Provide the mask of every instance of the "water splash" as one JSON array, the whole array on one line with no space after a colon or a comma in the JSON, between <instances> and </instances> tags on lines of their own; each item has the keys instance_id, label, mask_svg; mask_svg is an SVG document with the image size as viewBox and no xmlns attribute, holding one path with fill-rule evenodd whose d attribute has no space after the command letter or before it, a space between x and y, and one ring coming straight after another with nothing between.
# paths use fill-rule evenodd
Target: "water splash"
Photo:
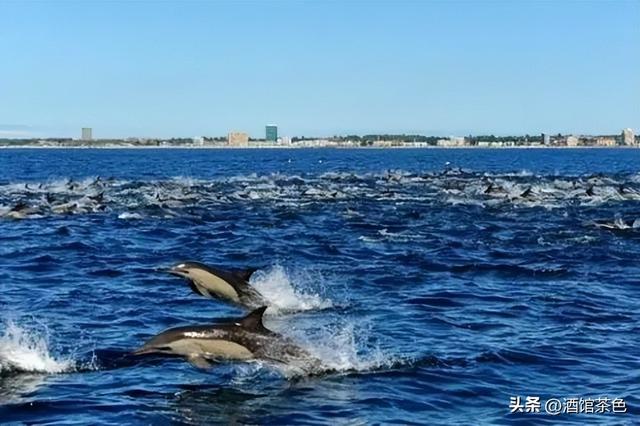
<instances>
[{"instance_id":1,"label":"water splash","mask_svg":"<svg viewBox=\"0 0 640 426\"><path fill-rule=\"evenodd\" d=\"M136 220L143 219L143 216L138 213L134 213L125 212L118 214L118 219L125 220Z\"/></svg>"},{"instance_id":2,"label":"water splash","mask_svg":"<svg viewBox=\"0 0 640 426\"><path fill-rule=\"evenodd\" d=\"M15 373L43 373L56 374L75 370L76 366L73 359L53 356L50 350L47 331L42 333L26 330L12 320L7 320L4 325L4 333L0 338L0 375L7 375Z\"/></svg>"},{"instance_id":3,"label":"water splash","mask_svg":"<svg viewBox=\"0 0 640 426\"><path fill-rule=\"evenodd\" d=\"M371 328L360 323L356 324L351 320L339 319L333 322L320 324L317 317L313 316L305 320L292 321L291 319L281 320L273 328L283 335L289 338L309 353L310 358L291 359L284 363L275 364L270 362L259 361L241 365L236 368L238 382L250 381L261 375L271 374L275 371L288 379L329 374L339 374L362 373L392 368L403 362L402 358L383 349L369 338L374 334Z\"/></svg>"},{"instance_id":4,"label":"water splash","mask_svg":"<svg viewBox=\"0 0 640 426\"><path fill-rule=\"evenodd\" d=\"M312 355L322 361L323 367L327 372L345 373L350 372L363 372L380 369L397 364L397 357L385 352L376 344L370 343L371 329L351 322L345 322L326 326L309 336L303 344Z\"/></svg>"},{"instance_id":5,"label":"water splash","mask_svg":"<svg viewBox=\"0 0 640 426\"><path fill-rule=\"evenodd\" d=\"M291 312L325 309L332 307L333 305L332 301L324 297L320 294L322 289L318 287L319 282L315 280L310 276L303 277L303 274L299 274L293 279L282 266L277 265L265 271L259 271L252 277L251 284L266 298L269 303L268 314L281 314ZM292 284L296 281L296 285Z\"/></svg>"}]
</instances>

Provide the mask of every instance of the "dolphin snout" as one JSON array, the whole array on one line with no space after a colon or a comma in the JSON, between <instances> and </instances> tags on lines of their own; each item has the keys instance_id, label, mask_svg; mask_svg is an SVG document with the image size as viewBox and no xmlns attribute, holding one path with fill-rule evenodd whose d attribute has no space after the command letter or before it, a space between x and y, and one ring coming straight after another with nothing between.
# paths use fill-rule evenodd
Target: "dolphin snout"
<instances>
[{"instance_id":1,"label":"dolphin snout","mask_svg":"<svg viewBox=\"0 0 640 426\"><path fill-rule=\"evenodd\" d=\"M165 271L166 272L172 275L180 277L186 277L190 274L189 273L188 269L181 267L183 265L177 265Z\"/></svg>"}]
</instances>

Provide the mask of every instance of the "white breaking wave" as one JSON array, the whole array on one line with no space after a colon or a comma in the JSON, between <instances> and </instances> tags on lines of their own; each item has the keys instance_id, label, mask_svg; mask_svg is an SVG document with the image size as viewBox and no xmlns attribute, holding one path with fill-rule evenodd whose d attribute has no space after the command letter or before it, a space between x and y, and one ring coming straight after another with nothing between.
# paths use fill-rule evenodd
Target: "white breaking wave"
<instances>
[{"instance_id":1,"label":"white breaking wave","mask_svg":"<svg viewBox=\"0 0 640 426\"><path fill-rule=\"evenodd\" d=\"M256 272L252 278L251 283L262 295L269 303L268 314L276 314L297 311L304 311L318 309L326 309L333 306L332 301L321 296L318 292L318 281L313 285L305 286L309 289L302 289L304 282L309 280L309 276L306 279L301 276L294 280L291 279L287 272L282 266L276 265L268 270ZM291 282L296 281L297 287ZM311 289L315 286L315 290Z\"/></svg>"},{"instance_id":2,"label":"white breaking wave","mask_svg":"<svg viewBox=\"0 0 640 426\"><path fill-rule=\"evenodd\" d=\"M9 320L4 323L4 331L0 339L0 375L15 373L46 373L53 374L71 371L75 370L75 363L72 359L68 359L63 357L54 357L50 352L48 338L46 333L41 334L25 330L13 321Z\"/></svg>"}]
</instances>

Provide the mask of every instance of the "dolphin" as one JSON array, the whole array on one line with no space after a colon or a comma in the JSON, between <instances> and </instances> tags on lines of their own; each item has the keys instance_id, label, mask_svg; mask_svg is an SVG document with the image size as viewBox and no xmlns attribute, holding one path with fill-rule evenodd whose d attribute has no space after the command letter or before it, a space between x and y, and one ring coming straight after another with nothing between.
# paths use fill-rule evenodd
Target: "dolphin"
<instances>
[{"instance_id":1,"label":"dolphin","mask_svg":"<svg viewBox=\"0 0 640 426\"><path fill-rule=\"evenodd\" d=\"M44 200L45 204L51 205L55 200L55 198L51 193L47 192L44 196Z\"/></svg>"},{"instance_id":2,"label":"dolphin","mask_svg":"<svg viewBox=\"0 0 640 426\"><path fill-rule=\"evenodd\" d=\"M101 191L94 195L88 195L85 197L97 203L102 203L104 200L104 191Z\"/></svg>"},{"instance_id":3,"label":"dolphin","mask_svg":"<svg viewBox=\"0 0 640 426\"><path fill-rule=\"evenodd\" d=\"M597 228L609 230L614 231L618 231L635 230L640 229L640 219L636 219L632 222L628 222L620 218L616 218L613 222L603 221L594 221L593 223Z\"/></svg>"},{"instance_id":4,"label":"dolphin","mask_svg":"<svg viewBox=\"0 0 640 426\"><path fill-rule=\"evenodd\" d=\"M72 179L70 177L66 184L67 189L71 191L74 191L79 188L79 184Z\"/></svg>"},{"instance_id":5,"label":"dolphin","mask_svg":"<svg viewBox=\"0 0 640 426\"><path fill-rule=\"evenodd\" d=\"M531 196L532 194L532 187L530 186L526 188L520 195L521 198L527 198Z\"/></svg>"},{"instance_id":6,"label":"dolphin","mask_svg":"<svg viewBox=\"0 0 640 426\"><path fill-rule=\"evenodd\" d=\"M253 268L240 271L228 271L208 266L199 262L189 261L177 265L171 268L168 272L173 275L187 279L192 290L196 293L205 297L218 299L233 304L251 308L256 308L267 304L265 298L253 287L248 282L251 275L257 270Z\"/></svg>"},{"instance_id":7,"label":"dolphin","mask_svg":"<svg viewBox=\"0 0 640 426\"><path fill-rule=\"evenodd\" d=\"M482 192L485 194L488 194L492 192L494 188L494 186L493 182L489 182L488 184Z\"/></svg>"},{"instance_id":8,"label":"dolphin","mask_svg":"<svg viewBox=\"0 0 640 426\"><path fill-rule=\"evenodd\" d=\"M178 327L165 330L148 341L140 348L132 352L133 355L156 354L184 358L193 365L199 368L210 368L217 362L230 361L246 361L263 360L296 365L308 371L312 371L321 365L320 361L288 339L268 329L263 325L262 318L267 307L263 306L253 311L243 318L213 324Z\"/></svg>"},{"instance_id":9,"label":"dolphin","mask_svg":"<svg viewBox=\"0 0 640 426\"><path fill-rule=\"evenodd\" d=\"M22 201L18 201L8 212L4 214L5 217L13 219L24 219L31 215L35 214L39 211L34 207L30 207L26 202Z\"/></svg>"},{"instance_id":10,"label":"dolphin","mask_svg":"<svg viewBox=\"0 0 640 426\"><path fill-rule=\"evenodd\" d=\"M67 202L59 204L53 205L51 208L52 212L56 214L70 214L74 212L78 207L78 206L77 202L73 201L69 201L71 202Z\"/></svg>"}]
</instances>

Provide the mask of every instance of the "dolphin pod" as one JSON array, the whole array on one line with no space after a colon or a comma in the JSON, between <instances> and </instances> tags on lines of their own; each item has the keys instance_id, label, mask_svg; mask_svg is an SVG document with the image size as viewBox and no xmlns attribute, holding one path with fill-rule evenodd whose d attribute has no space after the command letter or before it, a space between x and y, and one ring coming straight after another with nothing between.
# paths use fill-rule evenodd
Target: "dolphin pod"
<instances>
[{"instance_id":1,"label":"dolphin pod","mask_svg":"<svg viewBox=\"0 0 640 426\"><path fill-rule=\"evenodd\" d=\"M17 220L70 215L104 215L115 214L121 219L129 219L138 216L167 218L203 212L238 203L266 202L278 206L294 203L305 204L328 201L339 203L348 203L364 199L395 200L419 199L429 202L459 205L480 205L493 208L530 207L557 208L583 205L591 207L611 203L636 202L640 200L640 180L637 174L598 174L575 176L569 175L517 173L481 173L448 166L443 170L416 172L389 170L383 173L363 174L344 172L329 172L315 176L279 175L251 175L204 180L191 179L135 180L97 177L93 178L32 182L9 182L0 180L0 220Z\"/></svg>"},{"instance_id":2,"label":"dolphin pod","mask_svg":"<svg viewBox=\"0 0 640 426\"><path fill-rule=\"evenodd\" d=\"M263 323L262 318L267 308L265 299L248 281L255 269L232 271L225 270L193 261L176 264L166 272L172 275L186 279L191 289L198 295L253 310L243 318L225 320L211 324L182 326L165 330L148 340L143 346L132 352L133 355L154 355L183 358L196 367L201 368L209 368L220 362L242 362L258 360L294 365L309 373L316 371L321 366L321 362L291 340L266 328Z\"/></svg>"}]
</instances>

